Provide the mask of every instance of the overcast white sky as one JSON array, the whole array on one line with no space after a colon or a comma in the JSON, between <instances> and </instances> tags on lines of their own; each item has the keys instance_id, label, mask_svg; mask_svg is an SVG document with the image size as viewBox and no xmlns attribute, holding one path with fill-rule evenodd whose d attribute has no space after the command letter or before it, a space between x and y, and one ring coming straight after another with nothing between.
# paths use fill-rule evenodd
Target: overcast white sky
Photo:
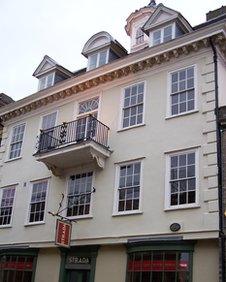
<instances>
[{"instance_id":1,"label":"overcast white sky","mask_svg":"<svg viewBox=\"0 0 226 282\"><path fill-rule=\"evenodd\" d=\"M49 55L60 64L72 71L79 69L86 66L86 59L81 55L81 51L86 41L94 34L103 30L107 31L125 47L129 50L129 39L124 30L126 19L134 10L147 5L150 0L51 0L0 0L0 93L3 92L17 100L36 92L38 80L31 76L45 54ZM181 12L184 16L193 26L205 21L205 14L209 11L226 4L226 0L163 0L157 1L157 5L161 2L167 6Z\"/></svg>"}]
</instances>

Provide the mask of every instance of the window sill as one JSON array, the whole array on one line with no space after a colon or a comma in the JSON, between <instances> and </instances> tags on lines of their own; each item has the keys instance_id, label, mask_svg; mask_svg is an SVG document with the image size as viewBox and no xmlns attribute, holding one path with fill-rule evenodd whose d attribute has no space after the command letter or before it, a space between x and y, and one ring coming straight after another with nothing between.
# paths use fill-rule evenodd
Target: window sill
<instances>
[{"instance_id":1,"label":"window sill","mask_svg":"<svg viewBox=\"0 0 226 282\"><path fill-rule=\"evenodd\" d=\"M190 205L184 205L172 207L165 208L164 210L165 212L170 211L183 210L187 209L191 209L200 208L200 205L196 204L192 204Z\"/></svg>"},{"instance_id":2,"label":"window sill","mask_svg":"<svg viewBox=\"0 0 226 282\"><path fill-rule=\"evenodd\" d=\"M86 215L74 216L68 217L69 220L77 220L88 219L92 219L93 217L93 216L89 214L90 215Z\"/></svg>"},{"instance_id":3,"label":"window sill","mask_svg":"<svg viewBox=\"0 0 226 282\"><path fill-rule=\"evenodd\" d=\"M45 223L44 221L40 221L42 222L38 222L26 223L24 226L26 227L33 226L46 224Z\"/></svg>"},{"instance_id":4,"label":"window sill","mask_svg":"<svg viewBox=\"0 0 226 282\"><path fill-rule=\"evenodd\" d=\"M139 210L135 211L130 211L119 213L113 213L112 216L114 217L123 216L138 215L143 214L143 211Z\"/></svg>"},{"instance_id":5,"label":"window sill","mask_svg":"<svg viewBox=\"0 0 226 282\"><path fill-rule=\"evenodd\" d=\"M174 118L188 115L193 114L199 112L199 110L198 109L194 109L196 110L189 111L175 115L167 116L166 115L165 120L166 120Z\"/></svg>"},{"instance_id":6,"label":"window sill","mask_svg":"<svg viewBox=\"0 0 226 282\"><path fill-rule=\"evenodd\" d=\"M12 227L11 223L10 225L1 225L0 228L1 229L13 228Z\"/></svg>"},{"instance_id":7,"label":"window sill","mask_svg":"<svg viewBox=\"0 0 226 282\"><path fill-rule=\"evenodd\" d=\"M16 158L10 159L5 160L5 164L6 163L14 161L21 159L22 159L22 156Z\"/></svg>"},{"instance_id":8,"label":"window sill","mask_svg":"<svg viewBox=\"0 0 226 282\"><path fill-rule=\"evenodd\" d=\"M117 131L117 132L121 132L136 128L141 127L147 125L145 123L141 123L141 124L136 125L124 128L122 128L118 130Z\"/></svg>"}]
</instances>

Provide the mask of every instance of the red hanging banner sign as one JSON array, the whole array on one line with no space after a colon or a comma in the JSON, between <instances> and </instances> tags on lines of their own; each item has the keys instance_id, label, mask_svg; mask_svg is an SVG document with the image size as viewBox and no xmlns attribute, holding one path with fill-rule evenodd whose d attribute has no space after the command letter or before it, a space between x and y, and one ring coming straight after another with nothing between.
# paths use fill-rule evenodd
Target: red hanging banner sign
<instances>
[{"instance_id":1,"label":"red hanging banner sign","mask_svg":"<svg viewBox=\"0 0 226 282\"><path fill-rule=\"evenodd\" d=\"M62 247L70 248L71 235L72 225L71 223L67 222L66 222L62 220L57 219L56 225L56 229L55 244Z\"/></svg>"}]
</instances>

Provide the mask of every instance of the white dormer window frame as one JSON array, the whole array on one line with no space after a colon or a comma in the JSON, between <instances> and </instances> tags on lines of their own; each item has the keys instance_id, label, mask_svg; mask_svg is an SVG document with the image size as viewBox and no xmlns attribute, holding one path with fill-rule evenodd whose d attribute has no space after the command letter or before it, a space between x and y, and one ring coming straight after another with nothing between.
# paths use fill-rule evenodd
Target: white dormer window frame
<instances>
[{"instance_id":1,"label":"white dormer window frame","mask_svg":"<svg viewBox=\"0 0 226 282\"><path fill-rule=\"evenodd\" d=\"M54 85L55 77L55 72L51 72L51 73L44 75L43 76L39 78L39 84L38 88L39 92L41 90L43 90Z\"/></svg>"},{"instance_id":2,"label":"white dormer window frame","mask_svg":"<svg viewBox=\"0 0 226 282\"><path fill-rule=\"evenodd\" d=\"M151 32L150 40L151 46L155 46L169 41L174 39L176 36L176 25L177 24L174 23L164 26L161 28L154 30L152 31L154 32ZM172 32L171 33L171 39L167 40L165 40L165 34L164 34L166 29L171 27ZM158 32L160 36L159 37L159 42L155 42L154 35L155 34L157 34Z\"/></svg>"},{"instance_id":3,"label":"white dormer window frame","mask_svg":"<svg viewBox=\"0 0 226 282\"><path fill-rule=\"evenodd\" d=\"M109 58L110 48L102 50L101 50L90 55L89 54L88 61L88 68L87 66L88 71L97 68L106 64L109 62ZM105 63L100 63L101 61L101 53L103 53L106 52ZM95 64L91 65L91 59L94 57L96 57Z\"/></svg>"}]
</instances>

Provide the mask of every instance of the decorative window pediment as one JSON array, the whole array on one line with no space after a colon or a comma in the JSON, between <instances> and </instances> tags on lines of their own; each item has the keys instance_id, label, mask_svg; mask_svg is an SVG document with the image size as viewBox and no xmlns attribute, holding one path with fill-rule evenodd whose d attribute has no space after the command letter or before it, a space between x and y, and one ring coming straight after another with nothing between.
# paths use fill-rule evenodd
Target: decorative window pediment
<instances>
[{"instance_id":1,"label":"decorative window pediment","mask_svg":"<svg viewBox=\"0 0 226 282\"><path fill-rule=\"evenodd\" d=\"M159 4L154 12L149 18L144 25L142 29L148 35L149 35L154 31L158 29L163 28L168 25L173 24L178 28L180 32L175 32L175 36L172 37L172 39L184 33L190 32L192 31L192 27L191 26L185 18L178 12L174 10L164 6L163 4Z\"/></svg>"},{"instance_id":2,"label":"decorative window pediment","mask_svg":"<svg viewBox=\"0 0 226 282\"><path fill-rule=\"evenodd\" d=\"M42 90L54 85L56 83L73 76L73 73L63 67L51 58L49 56L45 55L43 59L32 75L39 79L39 85L38 90Z\"/></svg>"},{"instance_id":3,"label":"decorative window pediment","mask_svg":"<svg viewBox=\"0 0 226 282\"><path fill-rule=\"evenodd\" d=\"M88 65L87 69L88 71L99 67L106 64L115 59L125 56L127 52L120 43L115 40L110 34L104 31L102 31L92 36L86 43L83 48L82 53L84 56L88 58Z\"/></svg>"}]
</instances>

